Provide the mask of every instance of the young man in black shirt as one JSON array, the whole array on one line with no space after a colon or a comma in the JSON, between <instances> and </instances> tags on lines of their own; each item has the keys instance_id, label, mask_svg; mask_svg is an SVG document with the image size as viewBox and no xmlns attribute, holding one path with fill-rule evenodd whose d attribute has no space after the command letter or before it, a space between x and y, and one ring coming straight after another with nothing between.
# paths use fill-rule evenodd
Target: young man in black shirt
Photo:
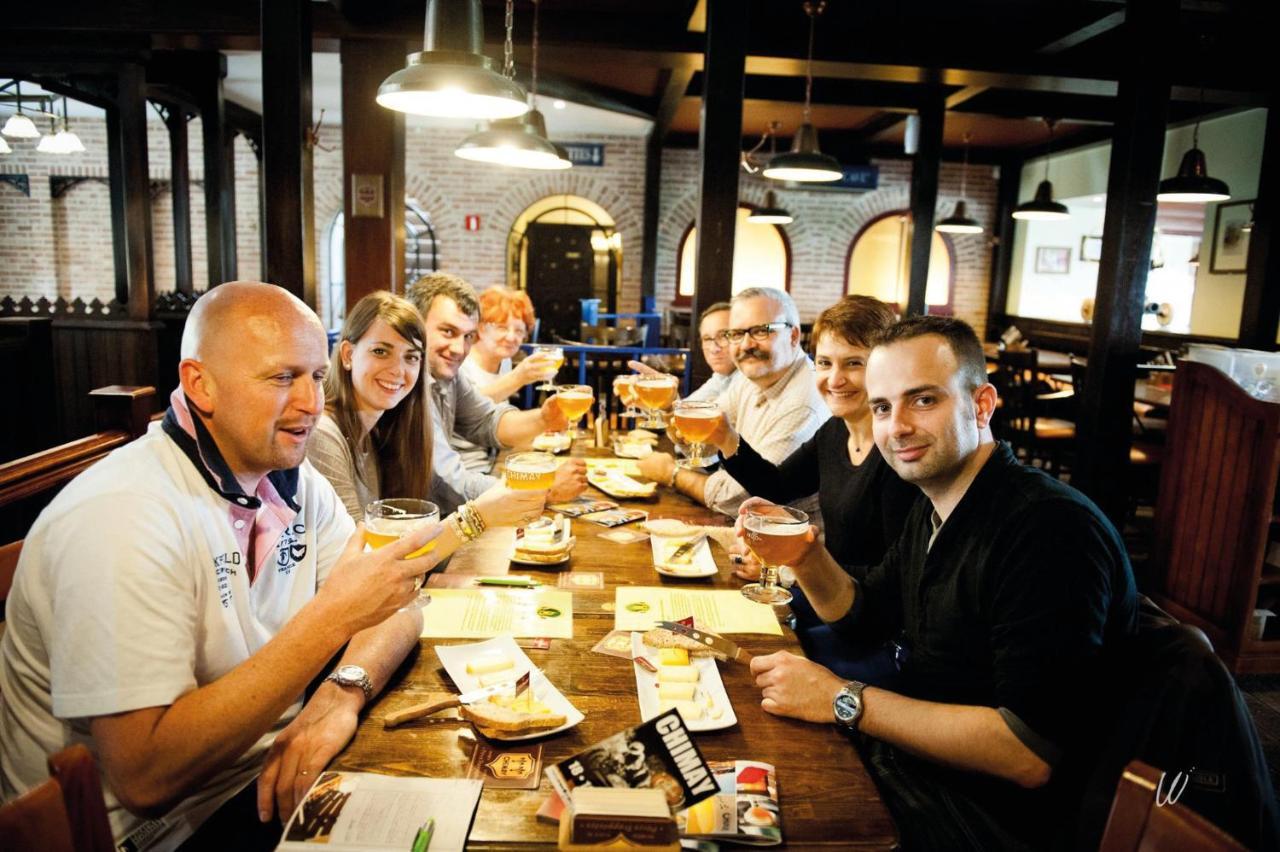
<instances>
[{"instance_id":1,"label":"young man in black shirt","mask_svg":"<svg viewBox=\"0 0 1280 852\"><path fill-rule=\"evenodd\" d=\"M1076 798L1070 763L1086 751L1090 714L1102 704L1094 688L1102 647L1135 627L1136 593L1131 569L1117 531L1093 503L1070 487L1018 463L1007 445L994 442L990 429L997 393L987 381L981 344L969 325L946 317L916 317L896 324L872 350L865 373L877 446L899 476L924 491L897 543L862 582L855 581L819 546L812 546L793 569L821 618L849 635L888 629L900 633L902 681L895 692L843 681L821 666L784 652L754 659L752 666L765 711L861 732L864 754L909 849L1041 849L1053 843L1055 824L1069 817Z\"/></svg>"}]
</instances>

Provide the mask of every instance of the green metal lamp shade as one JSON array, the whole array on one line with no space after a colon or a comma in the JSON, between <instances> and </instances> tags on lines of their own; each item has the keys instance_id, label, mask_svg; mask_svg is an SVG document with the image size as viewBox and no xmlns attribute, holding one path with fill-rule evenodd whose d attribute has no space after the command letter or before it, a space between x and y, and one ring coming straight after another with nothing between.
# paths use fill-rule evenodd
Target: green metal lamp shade
<instances>
[{"instance_id":1,"label":"green metal lamp shade","mask_svg":"<svg viewBox=\"0 0 1280 852\"><path fill-rule=\"evenodd\" d=\"M1034 199L1020 204L1012 214L1013 218L1027 220L1057 220L1069 218L1071 213L1066 206L1053 200L1053 189L1050 181L1044 180L1039 184Z\"/></svg>"},{"instance_id":2,"label":"green metal lamp shade","mask_svg":"<svg viewBox=\"0 0 1280 852\"><path fill-rule=\"evenodd\" d=\"M1228 186L1224 181L1210 177L1207 172L1205 155L1201 149L1193 147L1184 154L1177 175L1160 182L1157 200L1162 201L1195 202L1201 203L1227 200L1231 197Z\"/></svg>"},{"instance_id":3,"label":"green metal lamp shade","mask_svg":"<svg viewBox=\"0 0 1280 852\"><path fill-rule=\"evenodd\" d=\"M800 125L793 140L791 150L774 156L762 172L763 176L772 180L803 182L829 182L839 180L843 177L843 171L836 158L821 153L818 143L817 132L813 125L807 122Z\"/></svg>"},{"instance_id":4,"label":"green metal lamp shade","mask_svg":"<svg viewBox=\"0 0 1280 852\"><path fill-rule=\"evenodd\" d=\"M952 215L940 220L935 226L935 230L945 233L970 234L978 234L983 232L983 226L975 219L967 215L966 204L965 200L958 200Z\"/></svg>"},{"instance_id":5,"label":"green metal lamp shade","mask_svg":"<svg viewBox=\"0 0 1280 852\"><path fill-rule=\"evenodd\" d=\"M468 160L528 169L549 170L569 169L572 165L563 150L549 141L546 136L544 115L538 110L531 110L519 118L494 121L487 130L471 134L455 150L455 155Z\"/></svg>"}]
</instances>

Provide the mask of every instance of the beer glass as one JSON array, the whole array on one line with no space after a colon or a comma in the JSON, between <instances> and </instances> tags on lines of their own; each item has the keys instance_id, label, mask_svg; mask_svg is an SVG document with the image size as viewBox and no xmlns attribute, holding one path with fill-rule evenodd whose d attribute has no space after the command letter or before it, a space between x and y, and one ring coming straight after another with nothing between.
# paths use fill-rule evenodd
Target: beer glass
<instances>
[{"instance_id":1,"label":"beer glass","mask_svg":"<svg viewBox=\"0 0 1280 852\"><path fill-rule=\"evenodd\" d=\"M775 605L791 603L792 594L777 584L779 569L785 565L793 565L804 553L808 545L805 536L809 529L808 517L805 512L785 506L764 505L748 510L743 522L746 544L761 565L760 582L745 585L741 591L744 596L754 601Z\"/></svg>"},{"instance_id":2,"label":"beer glass","mask_svg":"<svg viewBox=\"0 0 1280 852\"><path fill-rule=\"evenodd\" d=\"M578 422L592 406L594 401L594 393L592 387L585 385L563 385L558 387L555 396L556 403L564 414L568 421L568 432L571 437L576 438L586 437L586 433L577 427Z\"/></svg>"},{"instance_id":3,"label":"beer glass","mask_svg":"<svg viewBox=\"0 0 1280 852\"><path fill-rule=\"evenodd\" d=\"M631 374L618 374L613 381L613 389L615 396L625 407L625 411L618 413L632 418L639 418L640 412L636 407L636 399L635 382L638 376Z\"/></svg>"},{"instance_id":4,"label":"beer glass","mask_svg":"<svg viewBox=\"0 0 1280 852\"><path fill-rule=\"evenodd\" d=\"M372 501L365 508L365 540L374 550L392 543L420 527L439 522L440 517L439 508L434 502L413 498L392 498ZM404 558L416 558L434 550L437 539L433 540ZM415 588L421 588L424 576L415 577ZM420 603L424 604L430 600L429 595L420 594Z\"/></svg>"},{"instance_id":5,"label":"beer glass","mask_svg":"<svg viewBox=\"0 0 1280 852\"><path fill-rule=\"evenodd\" d=\"M565 359L564 352L561 346L541 345L535 347L532 354L546 361L548 365L558 371L563 364ZM556 387L554 373L543 383L535 387L539 390L555 391Z\"/></svg>"},{"instance_id":6,"label":"beer glass","mask_svg":"<svg viewBox=\"0 0 1280 852\"><path fill-rule=\"evenodd\" d=\"M679 467L698 470L707 466L709 460L704 457L705 443L714 431L720 419L720 409L714 402L702 401L679 400L674 403L673 409L675 425L680 437L690 444L689 457L678 462Z\"/></svg>"},{"instance_id":7,"label":"beer glass","mask_svg":"<svg viewBox=\"0 0 1280 852\"><path fill-rule=\"evenodd\" d=\"M506 462L504 472L504 479L506 487L513 490L548 490L553 486L558 465L555 458L552 454L540 452L524 452L511 455Z\"/></svg>"},{"instance_id":8,"label":"beer glass","mask_svg":"<svg viewBox=\"0 0 1280 852\"><path fill-rule=\"evenodd\" d=\"M674 375L662 374L655 376L637 376L635 383L635 393L640 403L649 413L648 417L641 425L647 428L665 428L666 422L659 413L675 400L678 387L678 380Z\"/></svg>"}]
</instances>

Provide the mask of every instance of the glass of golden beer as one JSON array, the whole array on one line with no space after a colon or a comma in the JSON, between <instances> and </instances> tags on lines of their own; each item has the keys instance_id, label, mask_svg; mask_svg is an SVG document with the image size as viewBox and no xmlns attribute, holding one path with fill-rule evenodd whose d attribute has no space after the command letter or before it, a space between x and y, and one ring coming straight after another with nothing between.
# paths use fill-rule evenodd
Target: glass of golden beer
<instances>
[{"instance_id":1,"label":"glass of golden beer","mask_svg":"<svg viewBox=\"0 0 1280 852\"><path fill-rule=\"evenodd\" d=\"M663 374L655 376L637 376L635 383L635 393L640 403L649 413L648 417L641 425L647 428L665 428L666 424L660 413L674 402L678 388L678 380L674 375Z\"/></svg>"},{"instance_id":2,"label":"glass of golden beer","mask_svg":"<svg viewBox=\"0 0 1280 852\"><path fill-rule=\"evenodd\" d=\"M634 418L639 417L641 413L636 407L636 399L635 382L638 376L631 374L618 374L613 381L613 390L615 396L626 409L618 414Z\"/></svg>"},{"instance_id":3,"label":"glass of golden beer","mask_svg":"<svg viewBox=\"0 0 1280 852\"><path fill-rule=\"evenodd\" d=\"M524 452L511 455L506 462L504 472L505 487L514 490L548 490L553 486L558 463L552 454L541 452Z\"/></svg>"},{"instance_id":4,"label":"glass of golden beer","mask_svg":"<svg viewBox=\"0 0 1280 852\"><path fill-rule=\"evenodd\" d=\"M365 508L365 541L374 550L392 543L420 527L438 522L440 518L439 508L434 502L413 498L392 498L372 501ZM433 550L437 544L434 538L423 547L404 558L416 558ZM420 588L424 578L419 576L415 581L415 587ZM419 595L427 601L429 601L429 596Z\"/></svg>"},{"instance_id":5,"label":"glass of golden beer","mask_svg":"<svg viewBox=\"0 0 1280 852\"><path fill-rule=\"evenodd\" d=\"M804 553L808 546L805 536L810 529L806 512L784 506L763 505L749 510L743 522L746 544L761 565L760 582L745 585L741 591L744 596L754 601L775 605L789 604L794 596L787 590L777 585L778 571L783 565L793 565Z\"/></svg>"},{"instance_id":6,"label":"glass of golden beer","mask_svg":"<svg viewBox=\"0 0 1280 852\"><path fill-rule=\"evenodd\" d=\"M714 402L704 401L677 400L673 405L674 423L680 437L690 445L688 458L679 461L678 465L683 468L699 470L707 466L709 460L704 457L706 442L718 425L721 416L719 407Z\"/></svg>"},{"instance_id":7,"label":"glass of golden beer","mask_svg":"<svg viewBox=\"0 0 1280 852\"><path fill-rule=\"evenodd\" d=\"M534 348L533 355L547 362L548 366L558 371L565 361L564 350L558 346L542 345ZM555 382L555 373L543 383L535 387L539 390L555 391L556 387Z\"/></svg>"},{"instance_id":8,"label":"glass of golden beer","mask_svg":"<svg viewBox=\"0 0 1280 852\"><path fill-rule=\"evenodd\" d=\"M586 433L577 427L577 423L592 407L594 400L594 393L592 387L585 385L562 385L557 387L555 398L557 404L569 422L568 431L571 437L578 438L586 437Z\"/></svg>"}]
</instances>

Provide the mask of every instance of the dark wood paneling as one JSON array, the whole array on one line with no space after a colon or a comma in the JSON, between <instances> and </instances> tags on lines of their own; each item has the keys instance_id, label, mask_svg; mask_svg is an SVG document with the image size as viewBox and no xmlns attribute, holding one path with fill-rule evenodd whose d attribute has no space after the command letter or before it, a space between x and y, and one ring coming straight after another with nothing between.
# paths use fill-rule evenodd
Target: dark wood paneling
<instances>
[{"instance_id":1,"label":"dark wood paneling","mask_svg":"<svg viewBox=\"0 0 1280 852\"><path fill-rule=\"evenodd\" d=\"M911 215L911 236L909 289L905 315L922 315L926 308L926 291L937 200L939 167L942 148L942 137L945 118L945 96L940 91L923 100L919 111L920 123L918 148L913 160L910 193Z\"/></svg>"},{"instance_id":2,"label":"dark wood paneling","mask_svg":"<svg viewBox=\"0 0 1280 852\"><path fill-rule=\"evenodd\" d=\"M701 157L696 242L696 285L691 308L694 325L701 308L731 297L738 192L741 124L747 30L747 10L732 0L707 0L707 23L703 104L699 146ZM711 373L699 346L691 345L694 385L700 385Z\"/></svg>"},{"instance_id":3,"label":"dark wood paneling","mask_svg":"<svg viewBox=\"0 0 1280 852\"><path fill-rule=\"evenodd\" d=\"M157 335L162 324L149 321L82 319L53 319L54 366L57 386L61 440L70 440L90 434L97 429L96 415L88 392L109 385L156 386L158 377Z\"/></svg>"},{"instance_id":4,"label":"dark wood paneling","mask_svg":"<svg viewBox=\"0 0 1280 852\"><path fill-rule=\"evenodd\" d=\"M343 168L346 305L349 309L364 295L379 289L404 290L404 204L404 114L378 105L375 99L378 87L386 77L403 66L403 58L392 45L379 41L346 39L341 43ZM353 177L357 174L378 176L382 183L383 215L379 218L353 216Z\"/></svg>"},{"instance_id":5,"label":"dark wood paneling","mask_svg":"<svg viewBox=\"0 0 1280 852\"><path fill-rule=\"evenodd\" d=\"M11 402L0 418L0 460L12 459L32 453L48 445L57 428L51 323L51 318L6 317L0 319L0 397Z\"/></svg>"},{"instance_id":6,"label":"dark wood paneling","mask_svg":"<svg viewBox=\"0 0 1280 852\"><path fill-rule=\"evenodd\" d=\"M274 0L262 4L263 122L263 147L262 168L265 202L262 232L267 280L286 289L303 299L308 305L315 306L315 260L313 208L312 152L309 135L312 116L311 66L311 2L307 0Z\"/></svg>"},{"instance_id":7,"label":"dark wood paneling","mask_svg":"<svg viewBox=\"0 0 1280 852\"><path fill-rule=\"evenodd\" d=\"M117 71L114 103L107 111L108 156L117 301L127 305L129 317L135 321L150 318L155 298L152 244L149 171L146 120L146 84L143 65L124 62Z\"/></svg>"}]
</instances>

